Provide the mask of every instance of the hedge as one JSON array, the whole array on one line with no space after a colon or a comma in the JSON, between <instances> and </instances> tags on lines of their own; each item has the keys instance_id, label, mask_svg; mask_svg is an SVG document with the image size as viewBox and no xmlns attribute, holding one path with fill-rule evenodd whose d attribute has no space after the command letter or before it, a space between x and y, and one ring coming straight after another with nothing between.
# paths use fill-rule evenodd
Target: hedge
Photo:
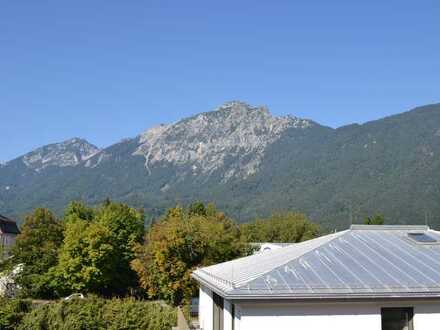
<instances>
[{"instance_id":1,"label":"hedge","mask_svg":"<svg viewBox=\"0 0 440 330\"><path fill-rule=\"evenodd\" d=\"M38 330L78 330L83 329L91 330L98 329L129 330L133 329L146 330L169 330L176 325L176 309L156 302L141 301L129 298L125 299L104 299L95 297L84 299L74 299L70 301L62 301L40 305L25 313L18 315L17 320L11 322L11 327L6 327L3 329ZM0 329L4 328L0 324Z\"/></svg>"},{"instance_id":2,"label":"hedge","mask_svg":"<svg viewBox=\"0 0 440 330\"><path fill-rule=\"evenodd\" d=\"M0 329L5 330L16 329L25 315L30 312L31 308L31 300L12 299L0 298Z\"/></svg>"}]
</instances>

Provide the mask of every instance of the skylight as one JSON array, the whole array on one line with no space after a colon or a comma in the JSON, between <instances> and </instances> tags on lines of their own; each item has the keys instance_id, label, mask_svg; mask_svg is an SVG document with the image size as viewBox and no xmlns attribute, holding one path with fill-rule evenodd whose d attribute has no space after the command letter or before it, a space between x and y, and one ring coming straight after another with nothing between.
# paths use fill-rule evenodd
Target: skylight
<instances>
[{"instance_id":1,"label":"skylight","mask_svg":"<svg viewBox=\"0 0 440 330\"><path fill-rule=\"evenodd\" d=\"M435 238L425 233L410 233L409 232L408 237L419 243L438 243L439 241Z\"/></svg>"}]
</instances>

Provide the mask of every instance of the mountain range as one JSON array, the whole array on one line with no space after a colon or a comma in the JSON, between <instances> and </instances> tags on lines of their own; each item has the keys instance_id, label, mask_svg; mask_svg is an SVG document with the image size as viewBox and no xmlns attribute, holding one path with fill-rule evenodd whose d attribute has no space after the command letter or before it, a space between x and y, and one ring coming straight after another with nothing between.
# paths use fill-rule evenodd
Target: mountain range
<instances>
[{"instance_id":1,"label":"mountain range","mask_svg":"<svg viewBox=\"0 0 440 330\"><path fill-rule=\"evenodd\" d=\"M355 124L333 129L312 121L292 116L277 117L272 115L266 107L256 107L234 100L224 104L213 111L202 113L175 123L154 127L134 137L101 149L81 138L77 138L41 147L27 154L0 165L0 213L20 219L35 207L46 206L60 214L70 200L82 200L94 205L108 198L126 202L135 207L142 207L151 218L161 215L166 208L180 204L185 205L195 200L211 201L237 221L241 222L282 211L295 210L306 213L311 219L329 228L345 228L352 222L360 222L365 216L381 213L388 224L418 224L428 222L433 228L440 225L440 104L427 105L407 112L360 125Z\"/></svg>"}]
</instances>

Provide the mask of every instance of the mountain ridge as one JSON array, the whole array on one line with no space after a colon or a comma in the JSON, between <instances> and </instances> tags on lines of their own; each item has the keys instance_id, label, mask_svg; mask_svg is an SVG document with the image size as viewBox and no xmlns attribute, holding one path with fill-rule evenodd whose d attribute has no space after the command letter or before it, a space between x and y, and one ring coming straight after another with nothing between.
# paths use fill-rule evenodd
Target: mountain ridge
<instances>
[{"instance_id":1,"label":"mountain ridge","mask_svg":"<svg viewBox=\"0 0 440 330\"><path fill-rule=\"evenodd\" d=\"M0 166L3 166L11 162L21 158L39 149L53 145L63 144L64 143L73 140L81 140L97 149L98 152L124 141L138 138L150 130L153 129L164 126L171 126L182 121L185 121L196 117L200 115L212 113L218 111L218 109L230 104L239 103L255 109L260 109L262 108L269 112L268 107L266 106L252 106L242 101L235 100L231 101L227 101L220 106L213 110L199 113L179 120L173 123L165 124L167 123L161 123L153 126L145 130L133 138L127 137L122 138L119 142L116 142L101 148L98 147L84 137L72 137L60 142L54 142L38 147L31 151L8 160L0 160ZM431 103L429 104L417 106L409 110L399 113L390 115L380 118L371 120L361 123L357 123L357 122L345 124L337 127L333 127L321 124L309 118L301 118L291 114L284 115L279 117L296 118L313 123L314 124L334 130L338 130L353 127L358 127L378 121L380 121L418 111L426 111L426 107L439 106L440 103Z\"/></svg>"},{"instance_id":2,"label":"mountain ridge","mask_svg":"<svg viewBox=\"0 0 440 330\"><path fill-rule=\"evenodd\" d=\"M312 219L330 227L341 227L373 212L382 212L394 223L421 223L425 217L436 219L440 212L433 200L440 197L439 178L436 171L440 169L440 104L429 105L362 124L355 124L334 128L321 125L311 120L290 116L272 116L267 107L254 107L238 101L230 101L212 111L198 114L173 123L150 128L137 136L100 149L83 139L79 154L69 150L69 157L62 157L60 162L42 161L43 157L38 158L37 166L27 166L19 157L0 167L0 211L11 216L21 216L35 206L50 206L60 212L70 199L81 199L94 204L108 197L131 203L138 207L145 207L152 216L157 216L167 207L197 199L214 202L240 222L275 211L294 209L307 213ZM411 188L420 195L412 197Z\"/></svg>"}]
</instances>

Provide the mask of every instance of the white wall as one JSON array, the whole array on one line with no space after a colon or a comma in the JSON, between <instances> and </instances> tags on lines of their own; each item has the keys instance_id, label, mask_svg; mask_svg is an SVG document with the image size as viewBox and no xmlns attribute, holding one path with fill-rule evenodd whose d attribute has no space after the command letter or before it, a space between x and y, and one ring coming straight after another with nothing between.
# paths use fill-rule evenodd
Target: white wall
<instances>
[{"instance_id":1,"label":"white wall","mask_svg":"<svg viewBox=\"0 0 440 330\"><path fill-rule=\"evenodd\" d=\"M381 330L381 307L414 307L414 330L440 330L440 302L425 302L403 301L398 303L371 302L367 303L322 303L318 304L282 303L271 302L263 303L235 303L235 330L290 330L294 329L303 330ZM201 330L213 330L213 307L212 292L208 288L200 287L199 318ZM232 330L231 302L224 300L224 330Z\"/></svg>"},{"instance_id":2,"label":"white wall","mask_svg":"<svg viewBox=\"0 0 440 330\"><path fill-rule=\"evenodd\" d=\"M199 322L201 330L213 330L213 304L212 291L205 287L201 286L199 290ZM232 305L229 301L225 299L224 302L223 316L224 322L224 330L232 330ZM238 330L236 326L234 330ZM237 316L237 312L235 315Z\"/></svg>"},{"instance_id":3,"label":"white wall","mask_svg":"<svg viewBox=\"0 0 440 330\"><path fill-rule=\"evenodd\" d=\"M224 300L224 330L232 330L232 305L228 300Z\"/></svg>"},{"instance_id":4,"label":"white wall","mask_svg":"<svg viewBox=\"0 0 440 330\"><path fill-rule=\"evenodd\" d=\"M419 304L414 307L414 320L413 318L414 326L414 330L429 330L440 329L440 302L436 304L430 303L432 304Z\"/></svg>"},{"instance_id":5,"label":"white wall","mask_svg":"<svg viewBox=\"0 0 440 330\"><path fill-rule=\"evenodd\" d=\"M207 288L203 286L200 286L199 293L199 320L200 328L204 330L213 330L213 304L212 291Z\"/></svg>"},{"instance_id":6,"label":"white wall","mask_svg":"<svg viewBox=\"0 0 440 330\"><path fill-rule=\"evenodd\" d=\"M425 302L425 303L404 302L400 303L385 303L373 302L371 303L349 303L317 304L280 304L276 303L262 304L236 304L235 311L236 310L235 330L290 330L294 329L305 330L381 330L381 307L414 307L414 330L436 330L440 329L440 303ZM230 330L230 328L225 328L225 330Z\"/></svg>"},{"instance_id":7,"label":"white wall","mask_svg":"<svg viewBox=\"0 0 440 330\"><path fill-rule=\"evenodd\" d=\"M340 306L334 305L310 305L290 304L240 305L240 330L265 330L269 329L278 330L290 330L294 329L305 330L381 330L381 319L376 307L359 305L355 306L351 305Z\"/></svg>"}]
</instances>

